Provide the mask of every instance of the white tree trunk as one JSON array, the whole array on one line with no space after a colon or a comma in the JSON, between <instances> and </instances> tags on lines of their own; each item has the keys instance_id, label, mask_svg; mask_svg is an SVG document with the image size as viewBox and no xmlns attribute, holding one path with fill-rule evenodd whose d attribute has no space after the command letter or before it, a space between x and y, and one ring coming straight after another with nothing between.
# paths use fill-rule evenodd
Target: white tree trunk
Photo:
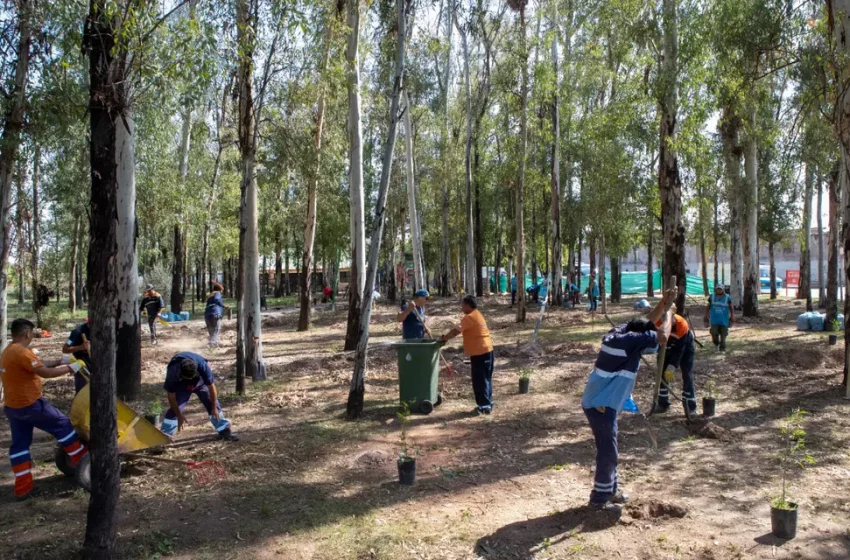
<instances>
[{"instance_id":1,"label":"white tree trunk","mask_svg":"<svg viewBox=\"0 0 850 560\"><path fill-rule=\"evenodd\" d=\"M398 0L398 12L395 68L390 106L390 121L382 158L382 168L371 235L366 283L356 341L355 361L347 407L347 417L356 418L362 414L365 390L366 363L370 323L373 301L370 290L377 276L378 260L386 215L386 203L391 175L393 156L398 127L400 99L403 85L408 16L411 6L412 0Z\"/></svg>"},{"instance_id":2,"label":"white tree trunk","mask_svg":"<svg viewBox=\"0 0 850 560\"><path fill-rule=\"evenodd\" d=\"M730 212L730 223L734 225L730 229L730 256L731 262L730 273L731 297L734 305L738 307L742 304L743 294L741 240L741 233L739 225L740 217L741 170L741 156L742 150L739 137L740 125L740 120L734 113L728 110L724 110L720 127L723 150L725 178L725 185Z\"/></svg>"},{"instance_id":3,"label":"white tree trunk","mask_svg":"<svg viewBox=\"0 0 850 560\"><path fill-rule=\"evenodd\" d=\"M466 294L475 295L476 266L474 248L474 229L471 162L472 128L471 91L469 60L469 51L467 35L468 30L462 28L456 19L456 24L460 33L464 66L466 125L465 162L466 204L466 256L464 290Z\"/></svg>"},{"instance_id":4,"label":"white tree trunk","mask_svg":"<svg viewBox=\"0 0 850 560\"><path fill-rule=\"evenodd\" d=\"M520 130L521 140L519 181L516 190L516 205L515 209L516 231L517 289L517 303L516 322L525 322L526 318L525 295L525 254L524 231L524 194L526 178L528 137L527 114L529 80L527 64L528 55L526 33L525 7L520 9L520 46L521 58L520 62L521 82L521 109Z\"/></svg>"},{"instance_id":5,"label":"white tree trunk","mask_svg":"<svg viewBox=\"0 0 850 560\"><path fill-rule=\"evenodd\" d=\"M757 167L758 149L755 129L757 125L756 118L756 109L755 104L751 109L750 124L753 129L749 132L745 152L745 171L746 179L744 183L743 202L744 215L742 220L744 273L743 277L744 285L743 316L757 316L759 307L758 299L760 288L758 248L758 188Z\"/></svg>"},{"instance_id":6,"label":"white tree trunk","mask_svg":"<svg viewBox=\"0 0 850 560\"><path fill-rule=\"evenodd\" d=\"M350 213L351 243L351 266L350 270L348 327L345 346L345 350L353 350L356 345L356 328L360 321L361 297L366 286L365 273L365 234L364 211L362 130L359 55L360 9L359 0L351 0L347 5L347 22L350 29L346 53L348 98L349 103L348 120ZM372 292L370 285L369 296Z\"/></svg>"},{"instance_id":7,"label":"white tree trunk","mask_svg":"<svg viewBox=\"0 0 850 560\"><path fill-rule=\"evenodd\" d=\"M823 219L822 215L823 209L823 186L819 173L814 185L817 190L817 204L816 217L818 236L818 274L819 298L818 307L824 307L825 303L825 288L826 284L825 280L824 261L824 240ZM830 230L829 235L832 236L832 231Z\"/></svg>"},{"instance_id":8,"label":"white tree trunk","mask_svg":"<svg viewBox=\"0 0 850 560\"><path fill-rule=\"evenodd\" d=\"M553 141L551 184L551 237L552 241L551 300L555 306L561 306L563 302L562 291L562 278L563 274L562 263L561 226L560 206L561 202L560 185L560 136L559 89L560 85L559 66L559 31L557 2L553 2L553 15L552 26L553 30L552 51L554 82L554 95L552 109Z\"/></svg>"},{"instance_id":9,"label":"white tree trunk","mask_svg":"<svg viewBox=\"0 0 850 560\"><path fill-rule=\"evenodd\" d=\"M410 103L408 93L404 90L405 119L406 177L411 238L414 268L414 290L427 289L427 283L425 277L421 228L416 202L416 193L414 175L415 171L414 166L413 143L412 107Z\"/></svg>"},{"instance_id":10,"label":"white tree trunk","mask_svg":"<svg viewBox=\"0 0 850 560\"><path fill-rule=\"evenodd\" d=\"M450 174L449 155L449 88L451 81L452 57L452 41L454 25L454 0L447 0L446 4L447 14L446 18L445 39L446 48L442 84L442 98L443 108L440 153L442 176L441 216L442 224L441 253L439 279L441 297L450 295L449 283L450 254L449 239L449 178Z\"/></svg>"}]
</instances>

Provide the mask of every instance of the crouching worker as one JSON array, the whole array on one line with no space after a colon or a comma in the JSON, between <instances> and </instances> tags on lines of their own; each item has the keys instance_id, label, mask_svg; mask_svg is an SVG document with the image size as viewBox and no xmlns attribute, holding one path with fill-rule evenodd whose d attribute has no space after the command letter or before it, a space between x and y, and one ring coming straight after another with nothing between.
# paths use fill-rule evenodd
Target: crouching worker
<instances>
[{"instance_id":1,"label":"crouching worker","mask_svg":"<svg viewBox=\"0 0 850 560\"><path fill-rule=\"evenodd\" d=\"M0 373L5 394L4 412L9 422L11 432L10 461L15 478L14 491L16 499L21 500L28 498L33 489L32 460L29 449L32 442L34 427L53 435L67 454L72 465L76 467L87 451L68 418L42 397L42 379L49 379L76 373L83 365L79 362L63 365L57 362L46 366L29 347L33 339L34 324L26 319L15 319L11 325L12 342L0 356Z\"/></svg>"},{"instance_id":2,"label":"crouching worker","mask_svg":"<svg viewBox=\"0 0 850 560\"><path fill-rule=\"evenodd\" d=\"M214 377L207 361L200 355L190 352L182 352L175 355L168 363L164 388L168 394L169 409L166 413L161 426L162 432L170 436L183 429L188 422L182 413L192 394L196 394L207 411L211 422L221 439L235 441L239 439L231 430L231 424L225 417L218 400Z\"/></svg>"},{"instance_id":3,"label":"crouching worker","mask_svg":"<svg viewBox=\"0 0 850 560\"><path fill-rule=\"evenodd\" d=\"M584 390L582 405L593 433L596 447L596 466L593 489L590 495L590 506L599 509L617 508L627 501L627 497L619 490L617 473L618 455L618 437L617 416L628 404L634 406L631 396L640 364L640 355L655 353L659 350L659 344L666 344L671 322L669 310L678 292L675 288L667 291L661 301L649 314L648 319L636 319L612 329L602 339L602 345ZM656 320L662 324L659 330L656 326Z\"/></svg>"}]
</instances>

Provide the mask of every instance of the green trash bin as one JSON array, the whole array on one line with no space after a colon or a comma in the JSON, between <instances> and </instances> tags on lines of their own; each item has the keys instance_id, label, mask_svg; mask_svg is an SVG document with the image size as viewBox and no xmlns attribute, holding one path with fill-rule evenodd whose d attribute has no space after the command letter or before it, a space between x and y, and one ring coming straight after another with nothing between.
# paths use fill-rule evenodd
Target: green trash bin
<instances>
[{"instance_id":1,"label":"green trash bin","mask_svg":"<svg viewBox=\"0 0 850 560\"><path fill-rule=\"evenodd\" d=\"M442 403L442 398L438 391L440 364L440 349L443 345L440 341L430 340L406 340L395 345L397 349L400 399L401 403L407 403L412 411L418 410L424 414L430 414L434 408Z\"/></svg>"}]
</instances>

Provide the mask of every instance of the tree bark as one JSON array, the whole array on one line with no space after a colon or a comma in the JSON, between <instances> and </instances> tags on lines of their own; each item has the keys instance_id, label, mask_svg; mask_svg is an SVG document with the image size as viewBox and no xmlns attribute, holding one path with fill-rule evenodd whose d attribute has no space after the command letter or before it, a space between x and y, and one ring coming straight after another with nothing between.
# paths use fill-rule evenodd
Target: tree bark
<instances>
[{"instance_id":1,"label":"tree bark","mask_svg":"<svg viewBox=\"0 0 850 560\"><path fill-rule=\"evenodd\" d=\"M175 223L173 233L172 281L170 299L171 313L181 313L182 307L184 296L182 289L183 285L183 238L179 223Z\"/></svg>"},{"instance_id":2,"label":"tree bark","mask_svg":"<svg viewBox=\"0 0 850 560\"><path fill-rule=\"evenodd\" d=\"M78 302L76 295L77 290L76 286L79 246L78 240L81 222L81 218L78 214L74 223L74 229L70 259L69 274L69 310L72 315L75 313Z\"/></svg>"},{"instance_id":3,"label":"tree bark","mask_svg":"<svg viewBox=\"0 0 850 560\"><path fill-rule=\"evenodd\" d=\"M351 419L359 418L362 414L364 401L367 351L368 347L369 331L373 300L371 293L377 274L378 260L386 215L386 203L392 168L393 156L398 128L400 99L403 85L408 18L412 4L407 0L397 0L398 10L395 68L390 105L390 120L382 160L382 168L372 227L366 283L363 295L362 309L357 327L355 362L347 405L347 417Z\"/></svg>"},{"instance_id":4,"label":"tree bark","mask_svg":"<svg viewBox=\"0 0 850 560\"><path fill-rule=\"evenodd\" d=\"M621 261L619 257L610 257L611 279L611 303L620 303L622 295Z\"/></svg>"},{"instance_id":5,"label":"tree bark","mask_svg":"<svg viewBox=\"0 0 850 560\"><path fill-rule=\"evenodd\" d=\"M560 109L558 92L560 87L559 72L559 32L557 2L553 2L553 15L552 24L553 30L552 53L554 80L554 94L552 108L553 141L552 150L551 181L551 231L552 253L552 271L551 299L554 305L559 306L563 305L561 225L560 206L561 202L560 183Z\"/></svg>"},{"instance_id":6,"label":"tree bark","mask_svg":"<svg viewBox=\"0 0 850 560\"><path fill-rule=\"evenodd\" d=\"M605 264L605 242L604 233L601 233L599 240L599 254L600 272L598 278L598 283L599 287L602 311L603 315L607 313L607 288L605 280L606 265Z\"/></svg>"},{"instance_id":7,"label":"tree bark","mask_svg":"<svg viewBox=\"0 0 850 560\"><path fill-rule=\"evenodd\" d=\"M811 296L811 254L810 239L812 203L814 176L814 166L806 161L804 200L803 205L802 229L800 242L801 246L800 257L800 276L797 299L805 299L807 311L813 311Z\"/></svg>"},{"instance_id":8,"label":"tree bark","mask_svg":"<svg viewBox=\"0 0 850 560\"><path fill-rule=\"evenodd\" d=\"M777 288L775 278L776 271L775 264L775 244L772 237L768 243L770 285L770 299L774 301L777 297Z\"/></svg>"},{"instance_id":9,"label":"tree bark","mask_svg":"<svg viewBox=\"0 0 850 560\"><path fill-rule=\"evenodd\" d=\"M647 240L647 297L654 297L653 257L654 217L650 217L650 223L649 232Z\"/></svg>"},{"instance_id":10,"label":"tree bark","mask_svg":"<svg viewBox=\"0 0 850 560\"><path fill-rule=\"evenodd\" d=\"M258 190L255 168L257 145L253 83L254 52L256 39L256 13L251 13L249 0L238 0L236 8L238 41L240 46L240 54L238 79L239 87L239 145L241 157L240 242L240 259L239 275L242 279L236 283L240 289L237 316L237 329L242 338L242 344L237 344L237 362L244 360L244 375L255 381L265 380L266 376L263 360L261 336L262 332L260 306L258 231Z\"/></svg>"},{"instance_id":11,"label":"tree bark","mask_svg":"<svg viewBox=\"0 0 850 560\"><path fill-rule=\"evenodd\" d=\"M411 236L411 244L414 268L414 290L427 289L424 267L424 259L419 215L416 202L416 193L414 177L413 128L411 113L412 109L407 91L404 91L404 103L406 108L404 112L405 124L405 141L406 151L405 155L406 167L406 180L408 200L408 208Z\"/></svg>"},{"instance_id":12,"label":"tree bark","mask_svg":"<svg viewBox=\"0 0 850 560\"><path fill-rule=\"evenodd\" d=\"M520 0L521 6L519 11L520 21L519 31L520 35L520 44L521 100L520 133L521 138L519 179L516 189L516 203L515 207L516 235L517 283L517 303L516 322L525 322L526 318L525 295L525 269L524 214L524 195L526 179L528 141L528 118L527 113L529 81L528 70L528 55L525 11L526 5L524 1Z\"/></svg>"},{"instance_id":13,"label":"tree bark","mask_svg":"<svg viewBox=\"0 0 850 560\"><path fill-rule=\"evenodd\" d=\"M465 170L466 204L465 220L466 224L466 252L464 293L475 295L476 267L474 245L474 227L472 181L472 163L471 159L472 137L472 114L468 40L467 35L469 29L463 29L456 20L456 25L461 38L462 51L464 67L465 106L466 128L465 151Z\"/></svg>"},{"instance_id":14,"label":"tree bark","mask_svg":"<svg viewBox=\"0 0 850 560\"><path fill-rule=\"evenodd\" d=\"M823 209L823 187L820 176L816 176L815 185L817 192L817 201L816 220L818 235L818 299L818 307L822 309L825 305L825 288L826 284L825 280L824 257L824 240L823 219L822 215Z\"/></svg>"},{"instance_id":15,"label":"tree bark","mask_svg":"<svg viewBox=\"0 0 850 560\"><path fill-rule=\"evenodd\" d=\"M348 101L349 177L351 241L351 262L349 280L349 305L346 336L344 351L350 351L356 348L359 336L358 327L361 322L362 297L365 285L365 235L363 179L363 158L359 53L360 22L361 18L359 0L352 0L347 3L347 21L350 31L346 50ZM368 286L368 293L370 302L373 286Z\"/></svg>"},{"instance_id":16,"label":"tree bark","mask_svg":"<svg viewBox=\"0 0 850 560\"><path fill-rule=\"evenodd\" d=\"M311 278L308 273L313 264L315 238L317 223L317 200L322 158L322 138L325 114L326 98L326 91L324 75L329 62L332 22L329 15L326 24L326 30L324 50L319 69L319 77L320 87L314 134L314 164L312 168L313 175L308 182L307 199L307 210L302 257L302 270L300 286L300 310L297 331L305 331L310 329L312 305L310 300L312 291ZM350 4L360 0L349 0Z\"/></svg>"},{"instance_id":17,"label":"tree bark","mask_svg":"<svg viewBox=\"0 0 850 560\"><path fill-rule=\"evenodd\" d=\"M742 205L744 213L742 223L744 271L743 315L747 317L758 316L759 308L758 298L761 291L760 284L758 249L758 160L758 149L756 136L757 118L756 107L754 103L750 109L750 123L751 129L748 134L745 150L745 178Z\"/></svg>"},{"instance_id":18,"label":"tree bark","mask_svg":"<svg viewBox=\"0 0 850 560\"><path fill-rule=\"evenodd\" d=\"M17 256L18 288L17 303L22 306L25 300L25 272L28 249L26 243L27 236L25 231L24 222L25 205L24 186L27 181L26 157L19 165L16 212L17 230Z\"/></svg>"},{"instance_id":19,"label":"tree bark","mask_svg":"<svg viewBox=\"0 0 850 560\"><path fill-rule=\"evenodd\" d=\"M679 293L676 304L679 313L684 315L686 296L685 254L685 231L682 214L681 178L679 172L676 144L678 103L677 99L678 75L678 29L677 18L678 0L663 0L662 15L662 24L664 35L664 51L661 69L662 91L660 102L661 125L660 129L659 188L661 199L662 229L664 244L664 256L662 266L662 287L669 288L667 281L675 275L679 288Z\"/></svg>"},{"instance_id":20,"label":"tree bark","mask_svg":"<svg viewBox=\"0 0 850 560\"><path fill-rule=\"evenodd\" d=\"M33 174L32 181L32 222L31 231L32 237L31 248L31 257L30 261L31 267L32 297L33 309L36 315L38 328L42 328L42 308L39 301L39 263L40 257L39 253L40 245L40 227L39 182L39 169L41 153L40 145L36 144L34 152Z\"/></svg>"},{"instance_id":21,"label":"tree bark","mask_svg":"<svg viewBox=\"0 0 850 560\"><path fill-rule=\"evenodd\" d=\"M743 152L740 143L741 120L730 108L724 108L721 119L720 128L720 134L723 151L726 188L728 203L730 211L730 257L731 261L730 272L730 293L734 307L741 307L743 298L742 258L741 251L741 233L739 225L741 216L740 207L741 179L741 159Z\"/></svg>"},{"instance_id":22,"label":"tree bark","mask_svg":"<svg viewBox=\"0 0 850 560\"><path fill-rule=\"evenodd\" d=\"M703 281L704 296L709 298L710 292L709 284L708 265L706 247L706 202L702 186L698 182L698 201L699 239L701 263L701 274Z\"/></svg>"},{"instance_id":23,"label":"tree bark","mask_svg":"<svg viewBox=\"0 0 850 560\"><path fill-rule=\"evenodd\" d=\"M714 217L713 222L713 247L714 269L713 277L715 286L719 283L720 279L719 274L719 252L720 236L718 214L718 194L715 189L713 200Z\"/></svg>"},{"instance_id":24,"label":"tree bark","mask_svg":"<svg viewBox=\"0 0 850 560\"><path fill-rule=\"evenodd\" d=\"M439 277L440 295L446 297L450 295L450 254L449 231L450 195L449 134L449 89L451 81L452 41L454 22L454 0L447 0L446 4L447 14L446 19L445 38L446 50L443 67L443 77L441 81L442 108L443 112L440 148L440 153L442 173L441 220L441 253Z\"/></svg>"},{"instance_id":25,"label":"tree bark","mask_svg":"<svg viewBox=\"0 0 850 560\"><path fill-rule=\"evenodd\" d=\"M833 321L837 319L838 310L837 306L838 298L838 239L840 196L839 189L847 189L846 173L843 181L840 185L838 174L832 173L828 182L829 212L828 218L829 231L828 254L825 299L825 310L826 316L825 320L826 330L833 331Z\"/></svg>"}]
</instances>

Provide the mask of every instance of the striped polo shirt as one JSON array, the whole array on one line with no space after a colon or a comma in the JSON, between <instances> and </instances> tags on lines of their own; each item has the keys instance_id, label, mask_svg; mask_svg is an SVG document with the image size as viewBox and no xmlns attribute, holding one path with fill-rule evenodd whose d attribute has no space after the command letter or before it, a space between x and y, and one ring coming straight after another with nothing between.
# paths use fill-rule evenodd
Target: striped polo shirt
<instances>
[{"instance_id":1,"label":"striped polo shirt","mask_svg":"<svg viewBox=\"0 0 850 560\"><path fill-rule=\"evenodd\" d=\"M601 348L586 385L582 400L582 408L607 407L613 408L619 413L623 408L624 403L632 394L642 354L649 354L658 352L658 340L656 331L643 333L627 332L625 323L611 330L603 337Z\"/></svg>"}]
</instances>

